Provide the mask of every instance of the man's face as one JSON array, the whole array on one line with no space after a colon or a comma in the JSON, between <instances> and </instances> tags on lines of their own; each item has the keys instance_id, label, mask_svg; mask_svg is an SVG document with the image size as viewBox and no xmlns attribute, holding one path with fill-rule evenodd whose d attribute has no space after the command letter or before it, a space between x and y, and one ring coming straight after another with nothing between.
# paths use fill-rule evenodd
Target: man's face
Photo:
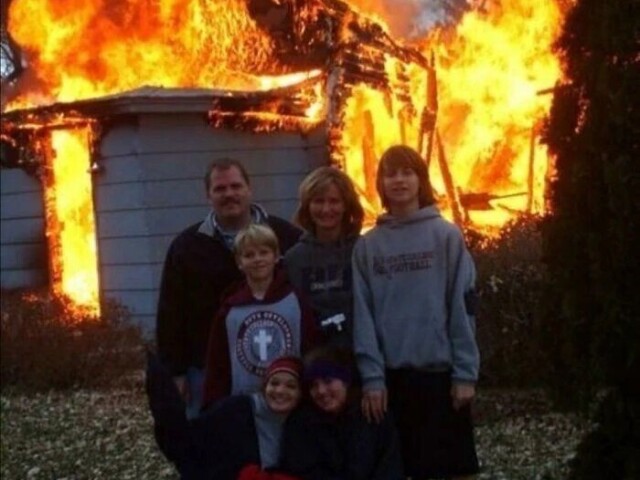
<instances>
[{"instance_id":1,"label":"man's face","mask_svg":"<svg viewBox=\"0 0 640 480\"><path fill-rule=\"evenodd\" d=\"M248 219L250 214L251 194L250 187L244 179L239 169L233 165L225 169L215 169L211 171L209 189L207 193L210 203L217 217L222 224L236 224Z\"/></svg>"}]
</instances>

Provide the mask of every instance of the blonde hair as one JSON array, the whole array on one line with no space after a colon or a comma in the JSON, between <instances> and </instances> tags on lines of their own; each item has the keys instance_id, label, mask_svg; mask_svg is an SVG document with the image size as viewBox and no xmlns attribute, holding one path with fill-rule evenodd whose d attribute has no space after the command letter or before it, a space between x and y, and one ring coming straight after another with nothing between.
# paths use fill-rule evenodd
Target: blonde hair
<instances>
[{"instance_id":1,"label":"blonde hair","mask_svg":"<svg viewBox=\"0 0 640 480\"><path fill-rule=\"evenodd\" d=\"M274 232L269 226L258 224L251 224L240 232L235 236L233 248L235 256L241 255L245 248L251 245L254 246L265 246L271 249L278 257L279 253L279 245L277 237Z\"/></svg>"},{"instance_id":2,"label":"blonde hair","mask_svg":"<svg viewBox=\"0 0 640 480\"><path fill-rule=\"evenodd\" d=\"M340 193L345 205L345 211L342 223L342 234L346 236L354 236L359 234L363 224L364 211L359 201L353 182L344 172L334 167L324 166L314 170L304 178L299 187L299 195L300 203L294 215L294 223L311 233L315 232L315 227L309 211L309 206L313 197L320 194L330 185L335 185Z\"/></svg>"}]
</instances>

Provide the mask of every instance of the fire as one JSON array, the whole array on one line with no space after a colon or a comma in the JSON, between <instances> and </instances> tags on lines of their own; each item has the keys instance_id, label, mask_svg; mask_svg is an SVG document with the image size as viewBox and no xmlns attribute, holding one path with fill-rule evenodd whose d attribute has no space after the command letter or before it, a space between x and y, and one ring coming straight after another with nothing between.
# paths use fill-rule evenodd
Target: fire
<instances>
[{"instance_id":1,"label":"fire","mask_svg":"<svg viewBox=\"0 0 640 480\"><path fill-rule=\"evenodd\" d=\"M554 85L561 77L560 63L550 49L561 29L562 15L555 0L543 0L533 3L523 0L510 0L506 2L486 2L485 11L467 13L456 27L452 38L447 41L445 32L429 41L426 48L435 50L439 63L437 68L439 96L438 129L442 136L452 174L462 192L488 192L497 196L523 193L494 203L505 208L471 211L471 220L476 224L502 225L517 211L543 212L544 203L544 183L548 166L546 150L537 141L537 128L550 109L551 95L538 95L538 91Z\"/></svg>"},{"instance_id":2,"label":"fire","mask_svg":"<svg viewBox=\"0 0 640 480\"><path fill-rule=\"evenodd\" d=\"M245 90L257 90L290 84L293 80L286 76L281 84L273 74L290 73L274 59L272 38L258 28L248 13L246 1L240 0L210 1L188 0L114 0L107 2L100 0L13 0L9 14L9 31L24 50L31 66L29 70L33 87L16 105L24 106L42 102L43 97L53 101L72 101L110 94L147 85L170 87L200 87Z\"/></svg>"},{"instance_id":3,"label":"fire","mask_svg":"<svg viewBox=\"0 0 640 480\"><path fill-rule=\"evenodd\" d=\"M47 237L53 253L51 260L54 291L69 298L78 306L95 315L99 314L99 292L94 214L93 210L91 177L89 172L90 162L89 147L91 139L91 126L72 130L68 129L55 129L49 131L48 167L50 171L45 181L45 200L47 215Z\"/></svg>"},{"instance_id":4,"label":"fire","mask_svg":"<svg viewBox=\"0 0 640 480\"><path fill-rule=\"evenodd\" d=\"M290 127L304 131L326 121L331 160L343 168L356 183L370 224L382 210L375 189L377 162L384 149L402 142L418 149L429 164L431 178L443 210L452 220L494 230L520 212L542 213L548 155L537 139L539 126L550 108L551 96L537 93L555 85L561 78L560 63L550 48L560 31L563 14L556 0L494 0L466 2L473 6L454 27L439 27L420 36L404 27L420 15L420 3L412 0L403 5L383 0L303 0L227 0L223 1L171 0L13 0L9 13L9 31L24 51L29 67L20 82L20 95L9 104L11 108L86 99L151 85L160 87L213 88L229 91L268 91L271 100L258 109L244 112L242 122L235 123L239 114L212 105L209 120L213 126L249 125L255 132ZM90 162L90 128L69 130L52 130L50 141L57 157L51 163L56 184L47 189L48 202L55 202L59 225L50 227L49 237L61 239L60 289L66 293L83 290L76 302L97 305L98 287L94 224L80 222L72 230L71 220L93 219L91 180L86 171ZM58 185L68 168L81 178L64 187ZM77 261L64 256L71 251L79 251L87 270L77 269ZM391 39L399 29L411 34L402 46ZM295 85L288 98L278 89ZM72 202L62 196L77 188Z\"/></svg>"},{"instance_id":5,"label":"fire","mask_svg":"<svg viewBox=\"0 0 640 480\"><path fill-rule=\"evenodd\" d=\"M274 60L272 39L255 25L243 0L227 0L223 2L191 0L140 1L136 0L116 0L106 3L101 0L74 0L62 2L55 0L13 0L9 14L9 30L24 52L30 67L21 80L21 95L11 102L9 109L30 107L48 103L80 100L116 93L148 84L166 87L200 87L230 90L266 90L303 83L320 76L322 71L291 72ZM52 249L51 269L55 291L69 297L78 305L99 314L99 295L95 230L91 178L87 171L91 162L89 149L90 129L71 130L51 130L49 167L51 176L46 183L47 233ZM320 120L325 104L320 91L321 84L313 86L314 98L305 111L310 124Z\"/></svg>"},{"instance_id":6,"label":"fire","mask_svg":"<svg viewBox=\"0 0 640 480\"><path fill-rule=\"evenodd\" d=\"M447 216L457 221L487 227L487 232L506 223L516 212L541 213L544 208L545 181L548 165L546 149L537 141L539 125L550 108L551 96L537 93L554 84L561 78L560 64L550 48L559 33L562 21L561 11L554 0L546 0L532 4L523 0L511 0L506 2L484 2L484 9L468 11L454 28L436 30L417 42L426 58L435 53L439 105L430 158L430 173L432 182ZM374 186L375 163L386 147L399 143L405 143L419 149L420 113L427 105L427 79L422 68L410 68L412 104L419 110L417 114L403 111L397 103L390 103L384 92L362 84L356 87L347 103L341 146L347 173L357 182L370 224L380 210ZM392 80L396 76L394 65L386 65L387 74Z\"/></svg>"}]
</instances>

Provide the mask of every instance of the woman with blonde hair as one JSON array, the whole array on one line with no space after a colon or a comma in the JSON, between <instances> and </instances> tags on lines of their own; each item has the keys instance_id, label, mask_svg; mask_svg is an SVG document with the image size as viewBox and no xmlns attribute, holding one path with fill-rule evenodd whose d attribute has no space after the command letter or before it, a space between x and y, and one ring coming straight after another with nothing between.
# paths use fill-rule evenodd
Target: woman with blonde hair
<instances>
[{"instance_id":1,"label":"woman with blonde hair","mask_svg":"<svg viewBox=\"0 0 640 480\"><path fill-rule=\"evenodd\" d=\"M352 283L351 258L353 247L359 236L364 216L364 212L351 179L342 171L333 167L320 167L312 172L304 179L299 188L300 203L294 217L294 222L306 231L297 243L284 256L285 265L292 284L308 297L326 343L352 348Z\"/></svg>"}]
</instances>

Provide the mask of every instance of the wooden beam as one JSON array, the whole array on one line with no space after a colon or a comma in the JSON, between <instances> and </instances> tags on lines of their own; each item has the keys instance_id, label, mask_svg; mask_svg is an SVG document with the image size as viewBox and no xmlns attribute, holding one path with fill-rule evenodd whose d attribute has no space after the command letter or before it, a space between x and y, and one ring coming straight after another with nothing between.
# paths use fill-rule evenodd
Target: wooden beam
<instances>
[{"instance_id":1,"label":"wooden beam","mask_svg":"<svg viewBox=\"0 0 640 480\"><path fill-rule=\"evenodd\" d=\"M440 134L436 130L436 140L438 148L438 157L439 165L446 191L452 213L453 221L461 227L463 224L463 219L460 211L460 207L457 199L455 185L454 187L453 179L448 164L448 162Z\"/></svg>"},{"instance_id":2,"label":"wooden beam","mask_svg":"<svg viewBox=\"0 0 640 480\"><path fill-rule=\"evenodd\" d=\"M374 203L377 196L376 184L377 164L377 159L375 151L375 130L372 112L368 110L364 112L364 134L362 140L363 168L366 185L366 195L367 199L370 203Z\"/></svg>"},{"instance_id":3,"label":"wooden beam","mask_svg":"<svg viewBox=\"0 0 640 480\"><path fill-rule=\"evenodd\" d=\"M534 187L535 165L535 150L537 133L537 129L535 124L531 127L530 140L530 146L528 166L527 187L527 195L526 212L530 214L533 208Z\"/></svg>"}]
</instances>

